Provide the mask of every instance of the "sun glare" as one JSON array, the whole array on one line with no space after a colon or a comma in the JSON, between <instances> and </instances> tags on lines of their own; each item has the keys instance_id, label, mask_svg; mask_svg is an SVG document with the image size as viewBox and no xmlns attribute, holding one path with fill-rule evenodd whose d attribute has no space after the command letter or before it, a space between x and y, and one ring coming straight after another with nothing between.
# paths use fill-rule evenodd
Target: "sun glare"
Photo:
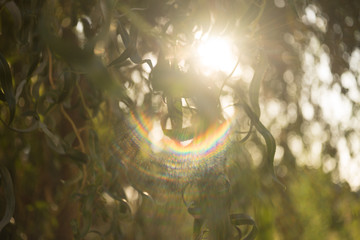
<instances>
[{"instance_id":1,"label":"sun glare","mask_svg":"<svg viewBox=\"0 0 360 240\"><path fill-rule=\"evenodd\" d=\"M200 39L197 48L197 56L199 60L199 63L203 70L206 75L209 75L217 71L221 71L227 74L231 73L237 61L236 51L235 47L230 40L224 37L212 37L205 39ZM234 75L238 74L240 69L238 68Z\"/></svg>"}]
</instances>

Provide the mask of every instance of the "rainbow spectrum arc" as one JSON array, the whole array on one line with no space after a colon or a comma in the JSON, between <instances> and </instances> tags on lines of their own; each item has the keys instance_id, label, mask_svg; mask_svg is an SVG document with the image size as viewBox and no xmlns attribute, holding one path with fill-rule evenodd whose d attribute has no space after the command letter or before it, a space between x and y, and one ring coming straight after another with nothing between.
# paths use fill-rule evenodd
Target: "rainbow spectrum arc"
<instances>
[{"instance_id":1,"label":"rainbow spectrum arc","mask_svg":"<svg viewBox=\"0 0 360 240\"><path fill-rule=\"evenodd\" d=\"M187 181L188 179L221 165L224 161L225 152L229 144L229 136L232 123L231 119L227 120L220 124L210 127L207 131L196 137L190 143L186 145L171 139L165 136L158 142L151 141L149 134L152 129L154 123L154 119L147 116L141 112L132 112L127 122L131 131L129 135L132 142L136 144L141 152L140 156L145 156L144 158L155 167L149 167L149 164L141 164L138 159L132 159L128 156L122 156L122 160L128 167L140 172L145 175L169 181ZM157 153L153 152L154 147L161 150ZM119 150L120 142L115 148Z\"/></svg>"}]
</instances>

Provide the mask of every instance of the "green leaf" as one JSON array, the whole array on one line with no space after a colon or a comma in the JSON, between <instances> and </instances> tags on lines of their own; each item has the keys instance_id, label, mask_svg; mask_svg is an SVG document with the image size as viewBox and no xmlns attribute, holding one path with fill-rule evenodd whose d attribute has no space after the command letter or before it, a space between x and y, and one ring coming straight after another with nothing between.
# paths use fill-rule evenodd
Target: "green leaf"
<instances>
[{"instance_id":1,"label":"green leaf","mask_svg":"<svg viewBox=\"0 0 360 240\"><path fill-rule=\"evenodd\" d=\"M142 63L147 63L151 70L153 69L153 65L150 59L146 59L142 60Z\"/></svg>"},{"instance_id":2,"label":"green leaf","mask_svg":"<svg viewBox=\"0 0 360 240\"><path fill-rule=\"evenodd\" d=\"M84 239L84 238L89 232L90 228L92 224L93 216L92 212L94 205L94 201L95 195L91 193L84 197L84 201L82 206L82 210L81 212L83 217L82 218L82 225L80 229L79 228L79 233L80 239Z\"/></svg>"},{"instance_id":3,"label":"green leaf","mask_svg":"<svg viewBox=\"0 0 360 240\"><path fill-rule=\"evenodd\" d=\"M183 141L190 140L194 138L194 132L192 128L188 127L187 128L183 128L179 130L175 130L163 129L164 134L170 138L175 139L179 141Z\"/></svg>"},{"instance_id":4,"label":"green leaf","mask_svg":"<svg viewBox=\"0 0 360 240\"><path fill-rule=\"evenodd\" d=\"M15 101L18 102L18 98L19 99L25 85L27 81L26 79L25 79L21 81L18 85L16 89L15 96Z\"/></svg>"},{"instance_id":5,"label":"green leaf","mask_svg":"<svg viewBox=\"0 0 360 240\"><path fill-rule=\"evenodd\" d=\"M118 212L118 216L122 219L120 220L129 219L131 218L131 209L130 205L126 199L119 199L121 200L116 199L119 201L118 207L119 211Z\"/></svg>"},{"instance_id":6,"label":"green leaf","mask_svg":"<svg viewBox=\"0 0 360 240\"><path fill-rule=\"evenodd\" d=\"M41 38L49 47L52 52L59 57L68 63L72 70L86 74L89 78L89 82L93 83L98 90L102 90L114 95L121 96L125 95L124 89L114 82L108 70L104 65L102 59L94 54L93 49L90 45L95 44L96 38L100 37L104 32L98 34L95 38L90 41L88 41L89 45L88 47L80 48L76 42L60 38L57 36L52 28L51 23L52 16L49 14L44 14L40 20L38 26L39 34Z\"/></svg>"},{"instance_id":7,"label":"green leaf","mask_svg":"<svg viewBox=\"0 0 360 240\"><path fill-rule=\"evenodd\" d=\"M258 63L256 69L255 74L249 88L249 93L250 103L255 113L259 118L260 116L259 96L259 95L261 83L265 76L268 66L266 59L263 55Z\"/></svg>"},{"instance_id":8,"label":"green leaf","mask_svg":"<svg viewBox=\"0 0 360 240\"><path fill-rule=\"evenodd\" d=\"M125 28L121 23L119 20L119 25L118 32L120 35L122 39L123 43L126 48L124 52L116 59L111 62L108 66L109 67L119 64L125 63L124 62L129 58L135 63L140 63L141 59L137 52L135 47L136 45L137 36L137 32L135 31L133 26L131 27L130 32L131 35L127 32Z\"/></svg>"},{"instance_id":9,"label":"green leaf","mask_svg":"<svg viewBox=\"0 0 360 240\"><path fill-rule=\"evenodd\" d=\"M65 99L69 94L71 90L71 89L75 84L76 80L74 75L75 75L74 73L66 71L64 74L64 86L62 91L58 98L57 102L60 103L65 100Z\"/></svg>"},{"instance_id":10,"label":"green leaf","mask_svg":"<svg viewBox=\"0 0 360 240\"><path fill-rule=\"evenodd\" d=\"M108 66L109 67L119 64L123 63L130 57L132 49L130 48L126 48L124 52L117 58L111 62Z\"/></svg>"},{"instance_id":11,"label":"green leaf","mask_svg":"<svg viewBox=\"0 0 360 240\"><path fill-rule=\"evenodd\" d=\"M26 78L27 80L30 79L33 74L37 68L37 67L40 62L40 60L41 60L39 55L37 53L34 57L33 61L32 61L27 73ZM42 64L44 65L44 61Z\"/></svg>"},{"instance_id":12,"label":"green leaf","mask_svg":"<svg viewBox=\"0 0 360 240\"><path fill-rule=\"evenodd\" d=\"M7 61L6 60L2 54L0 52L0 83L2 90L2 92L0 89L0 100L5 101L9 104L8 105L10 113L9 123L10 125L13 120L15 115L16 103L15 98L12 81L11 71Z\"/></svg>"},{"instance_id":13,"label":"green leaf","mask_svg":"<svg viewBox=\"0 0 360 240\"><path fill-rule=\"evenodd\" d=\"M166 127L166 123L168 118L168 116L165 116L165 117L161 119L161 125L163 133L170 138L175 139L179 141L184 141L189 140L194 138L194 131L193 127L167 129ZM172 123L172 127L174 126L173 124L181 124L179 123Z\"/></svg>"},{"instance_id":14,"label":"green leaf","mask_svg":"<svg viewBox=\"0 0 360 240\"><path fill-rule=\"evenodd\" d=\"M141 64L142 62L142 60L138 53L136 49L134 48L130 56L130 60L136 64Z\"/></svg>"},{"instance_id":15,"label":"green leaf","mask_svg":"<svg viewBox=\"0 0 360 240\"><path fill-rule=\"evenodd\" d=\"M9 171L4 167L0 166L0 186L4 186L5 192L6 204L5 213L0 222L0 233L4 227L8 224L13 216L14 211L15 207L15 196L14 196L12 180Z\"/></svg>"},{"instance_id":16,"label":"green leaf","mask_svg":"<svg viewBox=\"0 0 360 240\"><path fill-rule=\"evenodd\" d=\"M203 218L203 214L204 214L202 209L201 207L197 207L193 206L188 208L188 213L192 215L195 219L199 219Z\"/></svg>"},{"instance_id":17,"label":"green leaf","mask_svg":"<svg viewBox=\"0 0 360 240\"><path fill-rule=\"evenodd\" d=\"M128 48L130 48L132 49L130 57L131 61L137 64L141 64L142 62L142 60L137 51L136 46L137 45L138 29L134 26L132 25L130 29L130 42Z\"/></svg>"},{"instance_id":18,"label":"green leaf","mask_svg":"<svg viewBox=\"0 0 360 240\"><path fill-rule=\"evenodd\" d=\"M248 104L244 103L243 102L243 106L245 111L250 118L253 124L263 137L265 141L267 146L267 151L268 163L273 169L273 161L275 153L276 147L276 145L275 140L272 135L260 121L259 118L254 111L252 111Z\"/></svg>"},{"instance_id":19,"label":"green leaf","mask_svg":"<svg viewBox=\"0 0 360 240\"><path fill-rule=\"evenodd\" d=\"M94 31L92 29L91 25L89 21L86 17L82 17L80 20L83 26L83 30L86 38L89 39L93 37L94 35Z\"/></svg>"},{"instance_id":20,"label":"green leaf","mask_svg":"<svg viewBox=\"0 0 360 240\"><path fill-rule=\"evenodd\" d=\"M50 138L55 147L61 147L61 141L60 137L51 132L48 128L44 123L39 121L39 128L44 132L47 137L49 137L49 140Z\"/></svg>"},{"instance_id":21,"label":"green leaf","mask_svg":"<svg viewBox=\"0 0 360 240\"><path fill-rule=\"evenodd\" d=\"M126 48L122 54L116 59L111 62L108 66L109 67L120 64L123 64L129 57L132 62L136 64L140 64L147 63L151 69L152 71L153 67L151 60L147 59L142 60L136 48L136 47L138 32L137 28L135 26L131 26L130 31L130 36L127 32L123 25L119 22L119 26L118 33L119 33Z\"/></svg>"},{"instance_id":22,"label":"green leaf","mask_svg":"<svg viewBox=\"0 0 360 240\"><path fill-rule=\"evenodd\" d=\"M267 162L269 169L270 169L273 176L274 181L281 185L285 190L285 187L277 178L275 174L273 165L275 152L276 150L276 143L274 138L264 125L260 122L259 118L256 114L250 107L247 103L243 102L242 105L247 115L248 115L255 127L263 137L265 141L267 150Z\"/></svg>"},{"instance_id":23,"label":"green leaf","mask_svg":"<svg viewBox=\"0 0 360 240\"><path fill-rule=\"evenodd\" d=\"M236 226L241 225L248 225L252 226L252 228L250 232L244 239L245 240L251 240L255 239L258 230L255 221L249 216L245 214L231 214L230 217L231 223Z\"/></svg>"},{"instance_id":24,"label":"green leaf","mask_svg":"<svg viewBox=\"0 0 360 240\"><path fill-rule=\"evenodd\" d=\"M21 114L22 117L30 116L33 118L31 126L24 129L20 129L13 127L10 126L4 122L1 118L0 120L7 128L13 131L20 133L28 133L33 131L39 128L39 118L38 114L34 111L28 111Z\"/></svg>"},{"instance_id":25,"label":"green leaf","mask_svg":"<svg viewBox=\"0 0 360 240\"><path fill-rule=\"evenodd\" d=\"M72 148L68 148L66 152L68 156L77 162L82 164L86 164L88 161L88 156L84 153L78 150Z\"/></svg>"},{"instance_id":26,"label":"green leaf","mask_svg":"<svg viewBox=\"0 0 360 240\"><path fill-rule=\"evenodd\" d=\"M119 20L118 24L119 22L118 34L120 34L120 35L125 47L128 47L130 44L130 38L128 33L125 28L121 23Z\"/></svg>"},{"instance_id":27,"label":"green leaf","mask_svg":"<svg viewBox=\"0 0 360 240\"><path fill-rule=\"evenodd\" d=\"M89 131L89 141L90 157L93 159L100 159L100 151L99 147L100 145L98 136L95 130L91 129ZM99 162L101 161L96 161Z\"/></svg>"},{"instance_id":28,"label":"green leaf","mask_svg":"<svg viewBox=\"0 0 360 240\"><path fill-rule=\"evenodd\" d=\"M170 119L172 128L174 130L179 130L182 128L183 120L182 103L181 98L173 97L167 97L167 101L168 115Z\"/></svg>"},{"instance_id":29,"label":"green leaf","mask_svg":"<svg viewBox=\"0 0 360 240\"><path fill-rule=\"evenodd\" d=\"M22 25L22 16L20 11L18 7L14 1L10 1L6 3L5 3L4 7L11 16L12 20L14 26L13 26L16 30L20 30L20 29Z\"/></svg>"}]
</instances>

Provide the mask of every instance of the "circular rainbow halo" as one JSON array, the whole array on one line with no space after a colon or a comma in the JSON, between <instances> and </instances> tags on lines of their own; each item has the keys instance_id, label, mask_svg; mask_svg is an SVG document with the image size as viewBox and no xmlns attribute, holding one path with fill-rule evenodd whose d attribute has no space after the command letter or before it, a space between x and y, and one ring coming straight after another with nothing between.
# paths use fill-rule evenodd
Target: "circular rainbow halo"
<instances>
[{"instance_id":1,"label":"circular rainbow halo","mask_svg":"<svg viewBox=\"0 0 360 240\"><path fill-rule=\"evenodd\" d=\"M129 130L129 138L123 141L131 141L131 145L136 145L139 149L136 155L122 157L124 163L133 171L138 171L150 177L170 181L185 182L192 178L200 175L223 164L224 160L224 154L228 144L228 138L231 122L228 120L216 126L212 126L205 132L186 143L173 140L163 134L159 122L148 116L142 112L131 113L128 120ZM126 149L121 148L130 144L122 141L115 144L116 151L121 151L122 156Z\"/></svg>"}]
</instances>

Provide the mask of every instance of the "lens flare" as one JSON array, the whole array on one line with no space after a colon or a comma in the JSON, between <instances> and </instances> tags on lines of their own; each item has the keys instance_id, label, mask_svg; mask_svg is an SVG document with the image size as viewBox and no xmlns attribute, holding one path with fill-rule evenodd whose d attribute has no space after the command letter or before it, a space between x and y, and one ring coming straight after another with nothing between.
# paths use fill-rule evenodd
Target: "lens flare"
<instances>
[{"instance_id":1,"label":"lens flare","mask_svg":"<svg viewBox=\"0 0 360 240\"><path fill-rule=\"evenodd\" d=\"M231 121L226 121L219 125L210 127L206 132L194 138L190 143L185 145L180 142L175 141L163 135L162 139L158 141L152 141L151 137L155 123L154 118L149 117L143 113L131 113L128 122L129 132L128 137L115 143L113 147L115 151L121 159L124 164L133 171L137 171L149 177L167 181L185 182L191 179L219 166L224 163L224 154L227 148L228 142L228 136L230 132ZM127 154L127 152L133 153L129 148L136 146L138 150L137 154Z\"/></svg>"}]
</instances>

